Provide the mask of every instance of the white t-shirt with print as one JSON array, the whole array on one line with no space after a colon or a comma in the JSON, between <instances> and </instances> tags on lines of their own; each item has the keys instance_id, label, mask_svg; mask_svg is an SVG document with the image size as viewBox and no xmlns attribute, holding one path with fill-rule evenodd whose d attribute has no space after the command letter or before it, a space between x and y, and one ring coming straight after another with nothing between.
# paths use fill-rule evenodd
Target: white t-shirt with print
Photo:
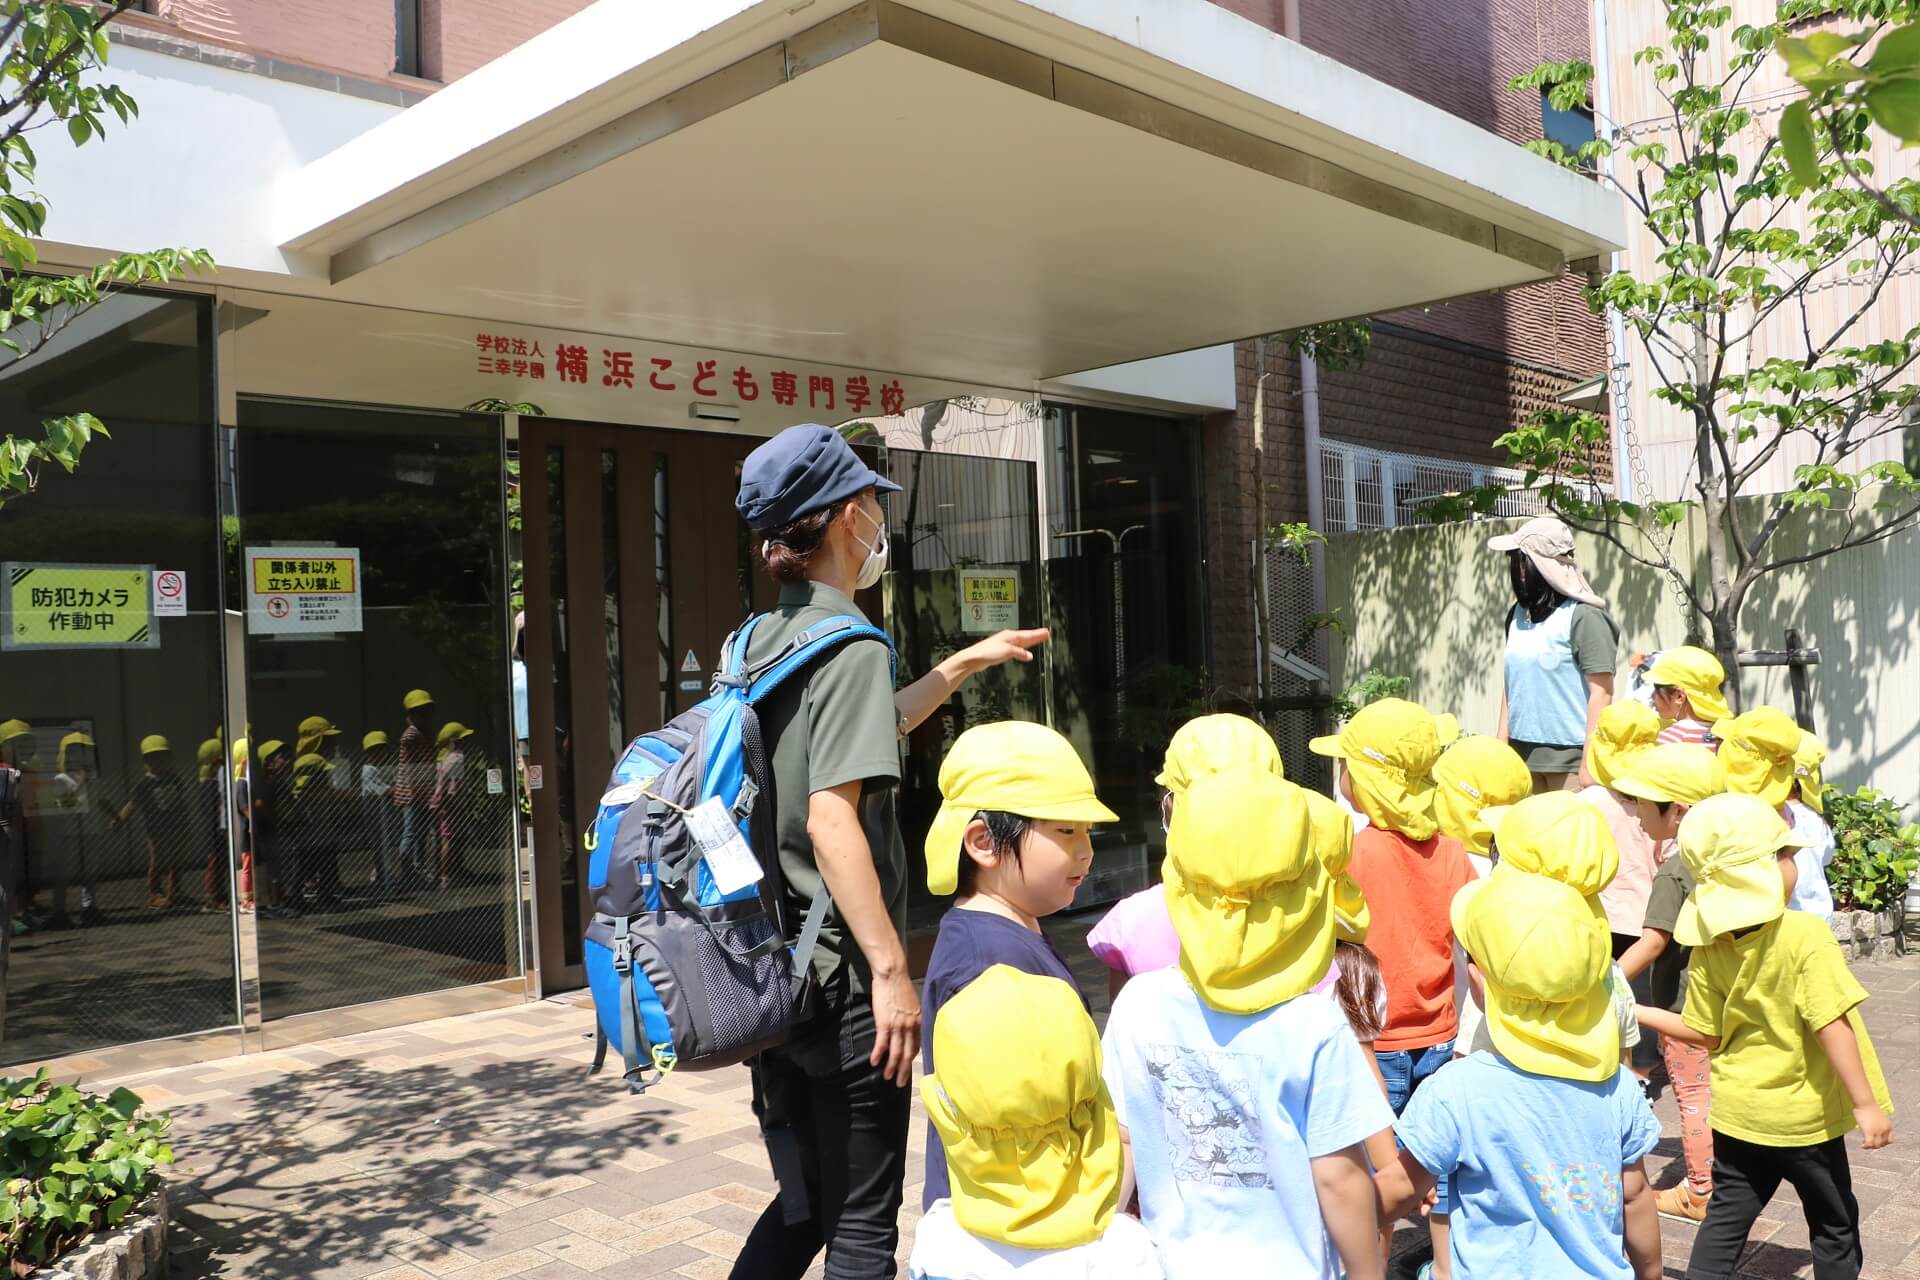
<instances>
[{"instance_id":1,"label":"white t-shirt with print","mask_svg":"<svg viewBox=\"0 0 1920 1280\"><path fill-rule=\"evenodd\" d=\"M1338 1258L1326 1236L1310 1161L1352 1147L1393 1124L1393 1114L1339 1005L1331 997L1310 992L1252 1016L1222 1013L1203 1004L1178 968L1134 977L1115 1000L1103 1040L1105 1077L1121 1121L1129 1129L1143 1220L1170 1280L1219 1280L1248 1274L1331 1280L1340 1272Z\"/></svg>"},{"instance_id":2,"label":"white t-shirt with print","mask_svg":"<svg viewBox=\"0 0 1920 1280\"><path fill-rule=\"evenodd\" d=\"M907 1266L910 1280L1165 1280L1150 1237L1139 1221L1123 1213L1115 1215L1102 1239L1086 1245L1052 1250L1027 1249L977 1237L959 1226L949 1199L936 1200L917 1225L915 1243Z\"/></svg>"},{"instance_id":3,"label":"white t-shirt with print","mask_svg":"<svg viewBox=\"0 0 1920 1280\"><path fill-rule=\"evenodd\" d=\"M1797 851L1794 856L1798 872L1796 885L1788 904L1790 908L1830 919L1835 908L1825 870L1836 853L1836 842L1832 830L1823 818L1798 800L1790 800L1787 805L1794 833L1810 843Z\"/></svg>"}]
</instances>

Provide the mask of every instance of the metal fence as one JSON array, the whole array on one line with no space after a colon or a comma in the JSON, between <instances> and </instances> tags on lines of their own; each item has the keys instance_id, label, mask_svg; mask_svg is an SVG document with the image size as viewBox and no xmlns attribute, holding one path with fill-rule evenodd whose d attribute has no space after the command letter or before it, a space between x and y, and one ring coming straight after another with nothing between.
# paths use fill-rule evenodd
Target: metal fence
<instances>
[{"instance_id":1,"label":"metal fence","mask_svg":"<svg viewBox=\"0 0 1920 1280\"><path fill-rule=\"evenodd\" d=\"M1518 470L1376 449L1330 439L1322 442L1323 526L1328 532L1359 532L1394 528L1419 523L1417 512L1422 502L1489 484L1522 485L1524 477ZM1534 493L1511 491L1500 497L1495 514L1502 516L1526 516L1546 510L1545 504Z\"/></svg>"}]
</instances>

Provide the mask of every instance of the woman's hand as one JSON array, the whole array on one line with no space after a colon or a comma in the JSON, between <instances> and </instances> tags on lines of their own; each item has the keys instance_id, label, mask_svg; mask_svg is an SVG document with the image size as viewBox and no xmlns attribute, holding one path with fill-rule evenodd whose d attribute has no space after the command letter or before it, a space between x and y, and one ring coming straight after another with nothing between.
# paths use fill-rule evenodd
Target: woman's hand
<instances>
[{"instance_id":1,"label":"woman's hand","mask_svg":"<svg viewBox=\"0 0 1920 1280\"><path fill-rule=\"evenodd\" d=\"M1010 661L1028 663L1034 660L1033 650L1050 639L1050 631L1045 628L1022 630L1003 630L955 654L964 675L972 675Z\"/></svg>"}]
</instances>

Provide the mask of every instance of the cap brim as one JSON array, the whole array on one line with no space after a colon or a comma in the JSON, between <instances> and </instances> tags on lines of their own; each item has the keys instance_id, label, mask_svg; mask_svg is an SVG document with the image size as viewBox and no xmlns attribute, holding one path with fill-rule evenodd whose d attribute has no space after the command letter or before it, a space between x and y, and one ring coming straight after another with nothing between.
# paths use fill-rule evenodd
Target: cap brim
<instances>
[{"instance_id":1,"label":"cap brim","mask_svg":"<svg viewBox=\"0 0 1920 1280\"><path fill-rule=\"evenodd\" d=\"M1310 751L1324 757L1344 759L1345 755L1339 735L1314 737L1308 744Z\"/></svg>"},{"instance_id":2,"label":"cap brim","mask_svg":"<svg viewBox=\"0 0 1920 1280\"><path fill-rule=\"evenodd\" d=\"M1031 811L1022 809L1020 816L1033 820L1070 823L1105 824L1121 821L1118 816L1095 798L1088 797L1080 800L1031 807Z\"/></svg>"},{"instance_id":3,"label":"cap brim","mask_svg":"<svg viewBox=\"0 0 1920 1280\"><path fill-rule=\"evenodd\" d=\"M1495 535L1485 544L1488 550L1500 552L1507 552L1521 549L1518 533Z\"/></svg>"},{"instance_id":4,"label":"cap brim","mask_svg":"<svg viewBox=\"0 0 1920 1280\"><path fill-rule=\"evenodd\" d=\"M902 492L902 486L877 473L872 473L872 488L882 492Z\"/></svg>"}]
</instances>

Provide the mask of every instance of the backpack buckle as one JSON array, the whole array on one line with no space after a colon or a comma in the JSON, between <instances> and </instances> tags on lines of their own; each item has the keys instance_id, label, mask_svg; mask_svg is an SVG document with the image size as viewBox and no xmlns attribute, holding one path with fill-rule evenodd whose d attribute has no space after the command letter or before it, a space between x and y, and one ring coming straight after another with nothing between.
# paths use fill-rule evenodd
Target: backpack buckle
<instances>
[{"instance_id":1,"label":"backpack buckle","mask_svg":"<svg viewBox=\"0 0 1920 1280\"><path fill-rule=\"evenodd\" d=\"M628 930L629 918L623 915L615 920L612 963L615 972L623 975L631 972L633 956L632 943Z\"/></svg>"}]
</instances>

